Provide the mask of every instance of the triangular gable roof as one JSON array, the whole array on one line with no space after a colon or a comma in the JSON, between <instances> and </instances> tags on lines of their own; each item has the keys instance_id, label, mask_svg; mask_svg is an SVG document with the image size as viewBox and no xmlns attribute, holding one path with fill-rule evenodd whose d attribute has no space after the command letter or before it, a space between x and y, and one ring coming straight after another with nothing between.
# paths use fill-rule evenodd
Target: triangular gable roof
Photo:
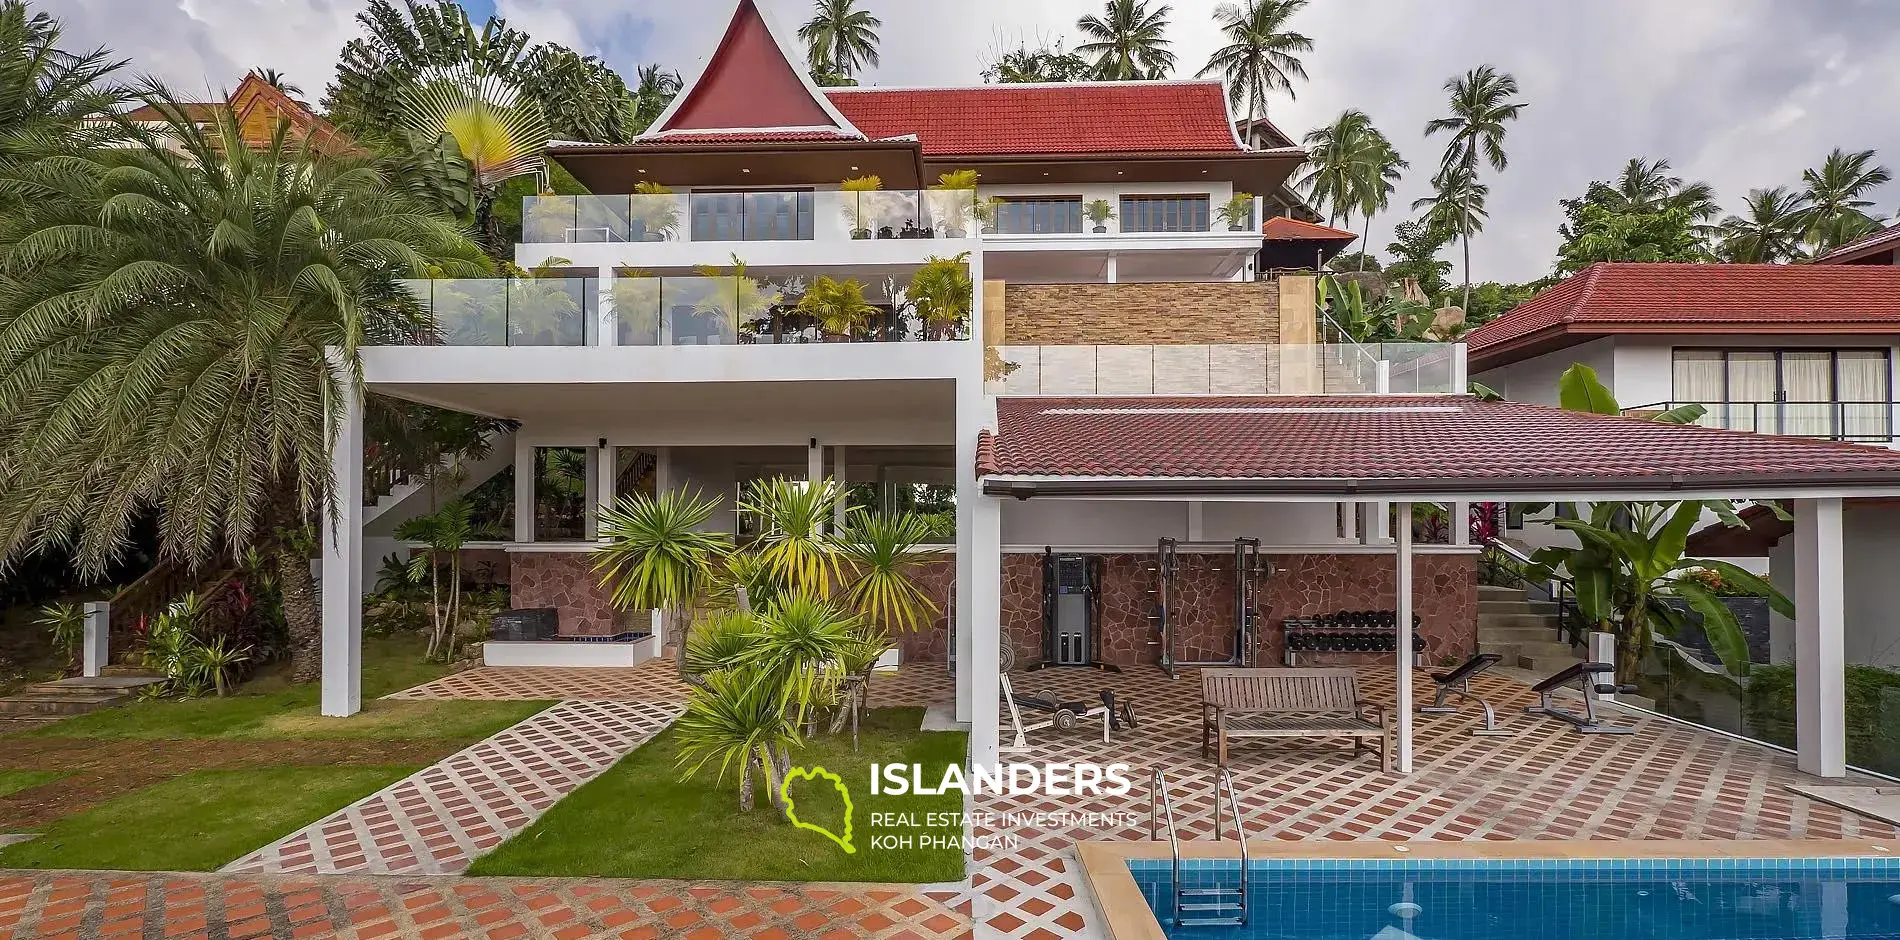
<instances>
[{"instance_id":1,"label":"triangular gable roof","mask_svg":"<svg viewBox=\"0 0 1900 940\"><path fill-rule=\"evenodd\" d=\"M791 132L844 139L864 139L865 135L838 111L791 56L769 16L752 0L738 0L734 13L716 48L642 139L714 137L724 139Z\"/></svg>"},{"instance_id":2,"label":"triangular gable roof","mask_svg":"<svg viewBox=\"0 0 1900 940\"><path fill-rule=\"evenodd\" d=\"M288 121L292 129L290 137L307 143L314 150L327 154L347 153L354 149L354 143L333 125L254 73L248 73L226 101L245 140L254 147L267 145L279 120Z\"/></svg>"}]
</instances>

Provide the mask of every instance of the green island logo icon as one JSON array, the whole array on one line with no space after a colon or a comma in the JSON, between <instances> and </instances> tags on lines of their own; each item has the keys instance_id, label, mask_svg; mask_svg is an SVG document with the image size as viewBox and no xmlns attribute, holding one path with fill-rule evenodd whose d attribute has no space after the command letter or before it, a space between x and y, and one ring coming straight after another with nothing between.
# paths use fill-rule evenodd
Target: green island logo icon
<instances>
[{"instance_id":1,"label":"green island logo icon","mask_svg":"<svg viewBox=\"0 0 1900 940\"><path fill-rule=\"evenodd\" d=\"M853 830L853 805L849 790L839 775L828 771L821 766L811 768L799 767L790 768L779 787L779 794L785 805L787 818L796 828L809 830L823 835L839 845L848 854L855 854L856 850L851 841ZM842 798L844 810L844 823L842 836L825 827L801 820L798 816L794 799L790 791L793 780L809 780L823 779L829 781Z\"/></svg>"}]
</instances>

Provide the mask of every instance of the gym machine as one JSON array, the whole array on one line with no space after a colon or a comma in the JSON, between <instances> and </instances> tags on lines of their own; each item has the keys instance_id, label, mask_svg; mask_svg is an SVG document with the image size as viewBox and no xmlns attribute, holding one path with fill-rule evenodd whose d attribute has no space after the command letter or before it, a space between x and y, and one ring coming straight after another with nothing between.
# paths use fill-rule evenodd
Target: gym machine
<instances>
[{"instance_id":1,"label":"gym machine","mask_svg":"<svg viewBox=\"0 0 1900 940\"><path fill-rule=\"evenodd\" d=\"M1121 668L1100 660L1100 594L1103 560L1100 556L1069 553L1057 554L1046 547L1043 559L1043 606L1042 661L1029 667L1029 671L1059 666L1083 667L1119 673Z\"/></svg>"},{"instance_id":2,"label":"gym machine","mask_svg":"<svg viewBox=\"0 0 1900 940\"><path fill-rule=\"evenodd\" d=\"M1603 724L1596 711L1596 696L1638 692L1637 686L1615 683L1616 666L1611 663L1585 662L1575 664L1533 686L1532 691L1539 695L1539 704L1525 709L1528 714L1550 716L1571 724L1579 734L1631 734L1636 730L1632 727ZM1584 710L1580 713L1558 705L1553 694L1567 686L1574 686L1582 693ZM1610 681L1601 681L1606 675Z\"/></svg>"},{"instance_id":3,"label":"gym machine","mask_svg":"<svg viewBox=\"0 0 1900 940\"><path fill-rule=\"evenodd\" d=\"M1234 627L1232 654L1223 660L1185 661L1180 659L1175 584L1179 572L1178 539L1158 539L1155 564L1149 569L1156 574L1155 605L1149 619L1155 624L1158 639L1150 643L1161 647L1160 666L1173 679L1178 667L1225 667L1253 665L1257 648L1258 600L1258 580L1272 574L1272 567L1261 559L1259 539L1238 537L1233 544L1232 570L1235 574L1232 615Z\"/></svg>"}]
</instances>

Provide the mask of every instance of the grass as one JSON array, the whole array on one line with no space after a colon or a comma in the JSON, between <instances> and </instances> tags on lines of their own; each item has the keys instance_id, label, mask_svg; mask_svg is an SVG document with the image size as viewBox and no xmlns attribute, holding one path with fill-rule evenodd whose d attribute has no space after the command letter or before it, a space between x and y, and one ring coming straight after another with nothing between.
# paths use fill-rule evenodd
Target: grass
<instances>
[{"instance_id":1,"label":"grass","mask_svg":"<svg viewBox=\"0 0 1900 940\"><path fill-rule=\"evenodd\" d=\"M0 850L0 868L211 871L412 773L416 767L277 767L264 769L197 771L176 777L54 822L37 838Z\"/></svg>"},{"instance_id":2,"label":"grass","mask_svg":"<svg viewBox=\"0 0 1900 940\"><path fill-rule=\"evenodd\" d=\"M738 812L736 777L716 782L716 766L693 780L682 782L676 764L680 744L675 730L668 730L553 807L532 826L475 863L470 874L791 881L938 882L962 879L965 857L960 845L902 847L874 845L876 837L961 837L961 818L927 829L924 813L961 813L963 800L959 792L933 796L872 795L868 790L872 763L923 764L923 779L935 784L947 764L961 764L967 751L967 734L918 732L922 709L878 709L867 713L859 751L853 752L849 734L816 737L791 758L793 766L821 766L843 777L853 799L853 855L820 834L796 828L773 812L760 785L759 804L750 814ZM800 819L839 828L844 806L831 788L815 782L792 789ZM910 813L912 825L875 824L877 814Z\"/></svg>"},{"instance_id":3,"label":"grass","mask_svg":"<svg viewBox=\"0 0 1900 940\"><path fill-rule=\"evenodd\" d=\"M33 788L68 775L67 771L14 770L10 771L0 771L0 796Z\"/></svg>"},{"instance_id":4,"label":"grass","mask_svg":"<svg viewBox=\"0 0 1900 940\"><path fill-rule=\"evenodd\" d=\"M423 639L414 635L365 639L363 651L362 711L347 718L325 718L318 713L319 683L292 684L282 666L259 675L231 696L175 701L140 701L55 722L21 733L31 737L129 739L480 739L547 707L548 702L464 701L382 701L376 697L426 682L448 672L446 665L422 662Z\"/></svg>"}]
</instances>

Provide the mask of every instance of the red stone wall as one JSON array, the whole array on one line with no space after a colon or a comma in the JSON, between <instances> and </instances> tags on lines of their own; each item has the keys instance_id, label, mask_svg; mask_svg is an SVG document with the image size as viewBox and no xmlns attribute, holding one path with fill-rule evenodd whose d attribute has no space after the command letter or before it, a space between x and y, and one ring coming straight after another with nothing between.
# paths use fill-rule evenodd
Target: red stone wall
<instances>
[{"instance_id":1,"label":"red stone wall","mask_svg":"<svg viewBox=\"0 0 1900 940\"><path fill-rule=\"evenodd\" d=\"M522 552L511 555L510 574L511 606L515 608L556 608L559 613L559 632L564 635L601 636L630 631L644 631L650 628L650 619L644 614L627 615L616 611L592 570L593 554L584 552Z\"/></svg>"},{"instance_id":2,"label":"red stone wall","mask_svg":"<svg viewBox=\"0 0 1900 940\"><path fill-rule=\"evenodd\" d=\"M924 591L938 607L936 614L920 629L900 634L895 638L903 663L946 663L948 658L950 604L947 600L955 578L956 565L953 554L946 553L943 559L921 566L916 578Z\"/></svg>"}]
</instances>

